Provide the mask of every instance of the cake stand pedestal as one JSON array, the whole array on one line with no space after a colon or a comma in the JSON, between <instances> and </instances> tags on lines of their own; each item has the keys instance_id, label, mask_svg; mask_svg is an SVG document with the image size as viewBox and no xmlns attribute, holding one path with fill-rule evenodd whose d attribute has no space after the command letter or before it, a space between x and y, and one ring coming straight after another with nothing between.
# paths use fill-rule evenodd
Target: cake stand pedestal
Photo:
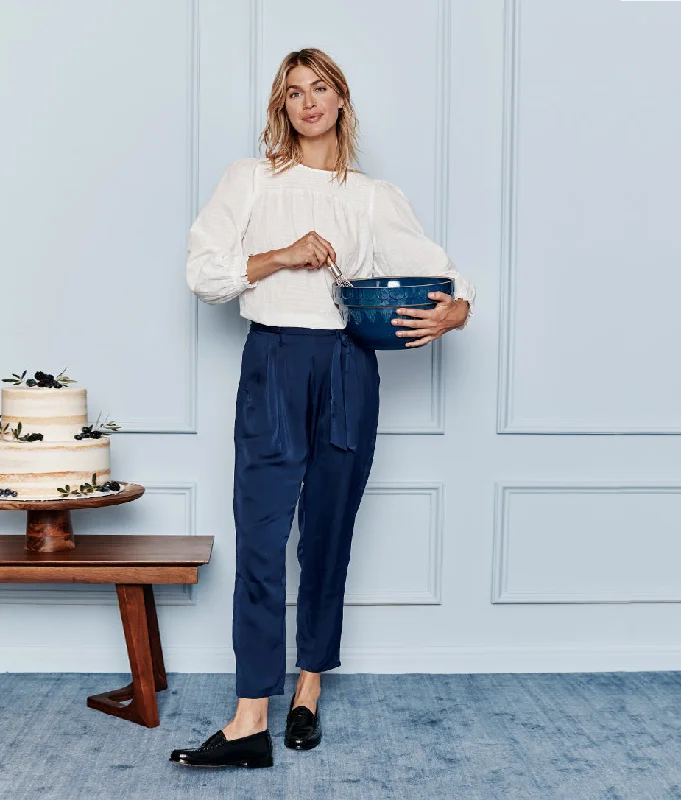
<instances>
[{"instance_id":1,"label":"cake stand pedestal","mask_svg":"<svg viewBox=\"0 0 681 800\"><path fill-rule=\"evenodd\" d=\"M109 494L96 496L70 497L52 500L9 500L0 498L0 510L27 510L27 520L25 550L29 552L57 552L75 549L76 545L71 518L71 510L101 507L125 503L141 497L145 490L141 484L127 483L121 491Z\"/></svg>"}]
</instances>

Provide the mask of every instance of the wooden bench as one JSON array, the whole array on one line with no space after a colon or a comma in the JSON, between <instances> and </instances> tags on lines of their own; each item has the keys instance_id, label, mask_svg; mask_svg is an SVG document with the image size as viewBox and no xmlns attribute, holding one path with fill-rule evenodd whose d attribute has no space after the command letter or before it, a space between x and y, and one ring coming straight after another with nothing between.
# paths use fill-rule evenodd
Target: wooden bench
<instances>
[{"instance_id":1,"label":"wooden bench","mask_svg":"<svg viewBox=\"0 0 681 800\"><path fill-rule=\"evenodd\" d=\"M132 675L132 682L123 688L87 697L87 706L151 728L159 725L156 692L168 688L152 585L157 584L197 584L198 568L210 560L213 543L213 536L119 535L76 535L76 547L70 550L55 552L30 552L25 549L26 537L22 535L0 535L0 583L115 583Z\"/></svg>"}]
</instances>

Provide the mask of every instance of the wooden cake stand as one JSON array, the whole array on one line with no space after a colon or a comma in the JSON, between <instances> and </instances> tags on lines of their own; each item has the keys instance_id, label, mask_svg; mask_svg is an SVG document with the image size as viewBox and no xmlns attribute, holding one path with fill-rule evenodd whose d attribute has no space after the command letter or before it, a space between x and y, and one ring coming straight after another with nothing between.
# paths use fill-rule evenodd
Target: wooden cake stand
<instances>
[{"instance_id":1,"label":"wooden cake stand","mask_svg":"<svg viewBox=\"0 0 681 800\"><path fill-rule=\"evenodd\" d=\"M27 510L27 520L25 550L32 552L56 552L75 549L76 545L71 519L71 510L101 507L125 503L141 497L145 490L141 484L127 483L121 491L104 495L76 497L50 500L14 500L0 499L0 510Z\"/></svg>"}]
</instances>

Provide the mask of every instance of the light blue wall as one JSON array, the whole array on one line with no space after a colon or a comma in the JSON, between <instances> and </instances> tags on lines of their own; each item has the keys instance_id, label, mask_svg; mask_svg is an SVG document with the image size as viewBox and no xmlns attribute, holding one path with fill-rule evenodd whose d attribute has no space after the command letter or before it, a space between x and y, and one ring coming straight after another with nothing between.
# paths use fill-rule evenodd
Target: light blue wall
<instances>
[{"instance_id":1,"label":"light blue wall","mask_svg":"<svg viewBox=\"0 0 681 800\"><path fill-rule=\"evenodd\" d=\"M681 4L648 3L428 0L402 12L388 0L327 5L309 0L213 0L27 3L12 0L0 8L1 95L3 291L1 378L20 369L62 369L88 387L91 418L101 410L124 426L112 439L112 475L148 486L145 497L124 507L73 513L76 531L214 534L214 557L195 588L158 588L159 617L169 671L233 671L231 640L234 535L231 512L233 410L245 326L236 304L205 306L189 292L183 279L188 228L228 163L254 150L275 68L288 51L311 45L327 50L346 72L360 120L362 168L403 188L428 232L476 284L479 302L471 325L420 351L380 354L382 381L381 431L372 476L356 529L347 589L341 671L526 671L681 668L678 510L681 416L674 344L679 341L679 106L675 99ZM120 620L110 587L0 587L0 670L127 670ZM295 669L296 530L289 541L289 670ZM22 532L23 514L3 512L0 531Z\"/></svg>"}]
</instances>

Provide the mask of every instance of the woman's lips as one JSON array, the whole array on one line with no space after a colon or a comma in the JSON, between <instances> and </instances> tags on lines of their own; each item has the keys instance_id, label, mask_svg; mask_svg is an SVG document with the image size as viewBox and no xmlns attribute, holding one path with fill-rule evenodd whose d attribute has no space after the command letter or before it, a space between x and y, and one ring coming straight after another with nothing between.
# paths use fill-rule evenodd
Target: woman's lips
<instances>
[{"instance_id":1,"label":"woman's lips","mask_svg":"<svg viewBox=\"0 0 681 800\"><path fill-rule=\"evenodd\" d=\"M310 115L302 118L304 121L309 122L315 122L320 118L321 118L322 114L318 114L314 115Z\"/></svg>"}]
</instances>

